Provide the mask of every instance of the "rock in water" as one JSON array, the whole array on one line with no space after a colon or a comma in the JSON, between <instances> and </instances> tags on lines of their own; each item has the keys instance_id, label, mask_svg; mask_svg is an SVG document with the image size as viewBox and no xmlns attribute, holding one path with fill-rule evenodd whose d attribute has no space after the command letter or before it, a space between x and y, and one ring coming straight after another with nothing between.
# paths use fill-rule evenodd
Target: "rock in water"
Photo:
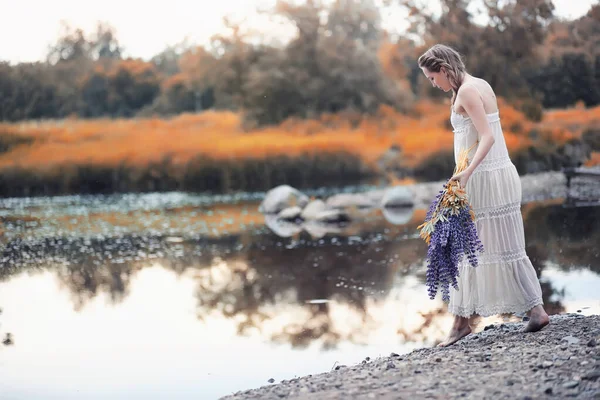
<instances>
[{"instance_id":1,"label":"rock in water","mask_svg":"<svg viewBox=\"0 0 600 400\"><path fill-rule=\"evenodd\" d=\"M340 193L330 197L326 200L326 204L328 208L340 209L346 209L351 207L355 207L358 209L364 209L368 210L377 206L376 202L371 198L368 193L357 193L353 194L349 193Z\"/></svg>"},{"instance_id":2,"label":"rock in water","mask_svg":"<svg viewBox=\"0 0 600 400\"><path fill-rule=\"evenodd\" d=\"M380 204L384 218L389 222L395 225L400 225L408 223L414 214L414 203L413 194L406 186L395 186L385 190Z\"/></svg>"},{"instance_id":3,"label":"rock in water","mask_svg":"<svg viewBox=\"0 0 600 400\"><path fill-rule=\"evenodd\" d=\"M341 233L341 228L336 224L325 224L321 222L315 220L315 221L308 220L303 223L302 227L306 232L310 234L312 238L319 239L323 237L329 233Z\"/></svg>"},{"instance_id":4,"label":"rock in water","mask_svg":"<svg viewBox=\"0 0 600 400\"><path fill-rule=\"evenodd\" d=\"M411 219L414 213L414 207L389 207L382 209L382 213L385 219L392 224L397 225L402 225L408 223Z\"/></svg>"},{"instance_id":5,"label":"rock in water","mask_svg":"<svg viewBox=\"0 0 600 400\"><path fill-rule=\"evenodd\" d=\"M327 209L326 204L321 200L317 199L312 201L302 210L301 217L305 220L312 220L316 219L319 214Z\"/></svg>"},{"instance_id":6,"label":"rock in water","mask_svg":"<svg viewBox=\"0 0 600 400\"><path fill-rule=\"evenodd\" d=\"M265 197L259 206L259 212L266 214L276 214L287 208L295 206L303 208L309 203L309 197L296 189L288 185L281 185L270 190L266 193Z\"/></svg>"},{"instance_id":7,"label":"rock in water","mask_svg":"<svg viewBox=\"0 0 600 400\"><path fill-rule=\"evenodd\" d=\"M381 203L381 208L394 207L414 207L414 202L413 195L410 189L405 186L395 186L386 189L382 198Z\"/></svg>"},{"instance_id":8,"label":"rock in water","mask_svg":"<svg viewBox=\"0 0 600 400\"><path fill-rule=\"evenodd\" d=\"M302 212L301 208L297 206L291 206L293 207L286 208L282 210L278 213L278 217L280 220L287 221L294 221L299 218Z\"/></svg>"},{"instance_id":9,"label":"rock in water","mask_svg":"<svg viewBox=\"0 0 600 400\"><path fill-rule=\"evenodd\" d=\"M335 209L333 210L325 210L321 212L316 215L315 220L319 222L328 224L331 223L335 224L339 223L350 222L351 220L350 216L346 212L342 210Z\"/></svg>"},{"instance_id":10,"label":"rock in water","mask_svg":"<svg viewBox=\"0 0 600 400\"><path fill-rule=\"evenodd\" d=\"M290 237L302 231L302 226L297 224L284 221L279 219L277 215L265 215L265 224L277 235L281 237Z\"/></svg>"}]
</instances>

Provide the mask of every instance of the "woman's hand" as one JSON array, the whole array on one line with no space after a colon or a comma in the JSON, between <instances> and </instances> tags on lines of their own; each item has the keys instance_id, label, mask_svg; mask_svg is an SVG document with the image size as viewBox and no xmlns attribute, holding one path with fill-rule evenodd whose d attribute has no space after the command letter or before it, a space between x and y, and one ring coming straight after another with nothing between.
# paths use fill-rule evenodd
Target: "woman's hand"
<instances>
[{"instance_id":1,"label":"woman's hand","mask_svg":"<svg viewBox=\"0 0 600 400\"><path fill-rule=\"evenodd\" d=\"M450 178L451 181L456 181L459 183L459 187L465 189L472 172L468 169L465 170L455 175Z\"/></svg>"}]
</instances>

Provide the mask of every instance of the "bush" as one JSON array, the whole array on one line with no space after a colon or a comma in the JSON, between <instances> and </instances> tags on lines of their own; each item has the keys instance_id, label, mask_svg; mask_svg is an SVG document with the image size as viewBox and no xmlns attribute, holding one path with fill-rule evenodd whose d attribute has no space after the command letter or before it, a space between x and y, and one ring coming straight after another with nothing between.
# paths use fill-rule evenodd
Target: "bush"
<instances>
[{"instance_id":1,"label":"bush","mask_svg":"<svg viewBox=\"0 0 600 400\"><path fill-rule=\"evenodd\" d=\"M34 138L25 135L21 135L10 132L0 132L0 153L5 153L20 145L27 145L33 143Z\"/></svg>"},{"instance_id":2,"label":"bush","mask_svg":"<svg viewBox=\"0 0 600 400\"><path fill-rule=\"evenodd\" d=\"M518 108L522 111L525 116L531 121L538 122L542 120L543 116L543 108L541 102L537 101L534 99L529 99L522 102Z\"/></svg>"},{"instance_id":3,"label":"bush","mask_svg":"<svg viewBox=\"0 0 600 400\"><path fill-rule=\"evenodd\" d=\"M443 150L429 156L420 164L414 169L413 173L416 179L426 181L447 180L452 176L455 165L455 160L453 151Z\"/></svg>"},{"instance_id":4,"label":"bush","mask_svg":"<svg viewBox=\"0 0 600 400\"><path fill-rule=\"evenodd\" d=\"M314 188L322 186L340 186L359 183L374 173L357 155L343 153L326 153L304 154L298 157L279 156L261 159L233 159L217 160L201 155L183 165L174 165L168 157L159 162L142 167L121 164L114 166L86 165L64 165L42 173L33 169L13 168L5 168L0 175L0 196L5 197L62 195L69 194L103 194L129 192L146 192L182 190L192 192L222 193L240 191L265 191L280 184L287 184L299 188Z\"/></svg>"},{"instance_id":5,"label":"bush","mask_svg":"<svg viewBox=\"0 0 600 400\"><path fill-rule=\"evenodd\" d=\"M590 147L592 151L600 151L600 127L595 127L589 128L584 131L582 135L582 140Z\"/></svg>"},{"instance_id":6,"label":"bush","mask_svg":"<svg viewBox=\"0 0 600 400\"><path fill-rule=\"evenodd\" d=\"M580 139L572 139L563 144L547 143L540 143L517 150L511 157L520 175L548 171L557 171L565 167L574 167L582 165L590 156L591 153L588 145Z\"/></svg>"}]
</instances>

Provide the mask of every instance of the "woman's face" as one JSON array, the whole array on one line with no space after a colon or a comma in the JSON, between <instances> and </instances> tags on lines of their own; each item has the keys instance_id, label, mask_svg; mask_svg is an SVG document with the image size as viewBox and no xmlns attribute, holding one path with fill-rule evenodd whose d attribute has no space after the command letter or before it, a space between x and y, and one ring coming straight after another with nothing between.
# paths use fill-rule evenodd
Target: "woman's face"
<instances>
[{"instance_id":1,"label":"woman's face","mask_svg":"<svg viewBox=\"0 0 600 400\"><path fill-rule=\"evenodd\" d=\"M433 72L429 71L426 67L423 67L422 70L424 74L433 86L438 88L446 92L447 92L453 89L445 73L443 68L438 72Z\"/></svg>"}]
</instances>

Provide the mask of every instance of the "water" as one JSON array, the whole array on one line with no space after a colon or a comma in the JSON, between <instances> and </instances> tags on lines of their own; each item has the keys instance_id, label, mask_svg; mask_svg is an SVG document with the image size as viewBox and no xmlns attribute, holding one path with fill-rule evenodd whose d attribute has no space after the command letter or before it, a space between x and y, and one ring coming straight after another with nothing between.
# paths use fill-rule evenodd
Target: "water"
<instances>
[{"instance_id":1,"label":"water","mask_svg":"<svg viewBox=\"0 0 600 400\"><path fill-rule=\"evenodd\" d=\"M365 358L404 352L441 341L452 320L439 300L429 300L423 283L425 244L414 234L425 213L420 209L398 216L377 211L361 215L358 221L339 229L302 231L268 221L256 210L262 194L243 194L217 197L172 193L144 195L96 196L0 200L4 250L0 257L0 339L0 391L3 399L215 399L229 393L303 375L328 371L337 364L354 364ZM553 313L574 312L600 314L600 223L600 208L567 209L554 201L529 203L523 207L528 252L541 278L547 310ZM478 329L503 317L482 319Z\"/></svg>"}]
</instances>

